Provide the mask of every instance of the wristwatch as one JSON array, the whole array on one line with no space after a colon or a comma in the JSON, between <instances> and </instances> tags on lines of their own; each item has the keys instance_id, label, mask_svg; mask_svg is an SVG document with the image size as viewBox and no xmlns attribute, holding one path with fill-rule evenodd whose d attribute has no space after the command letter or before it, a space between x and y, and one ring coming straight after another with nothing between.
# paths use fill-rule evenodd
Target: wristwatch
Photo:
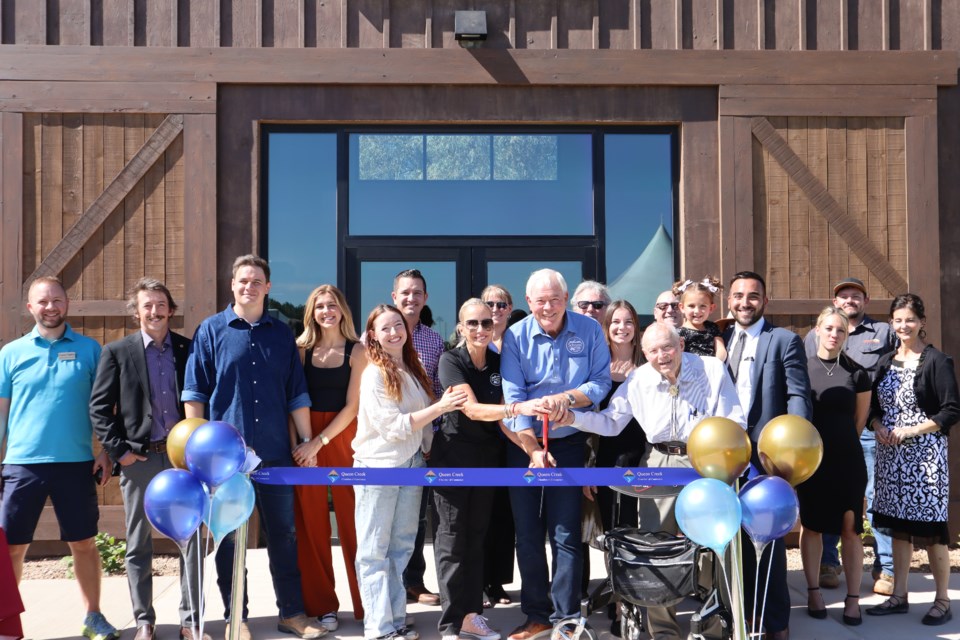
<instances>
[{"instance_id":1,"label":"wristwatch","mask_svg":"<svg viewBox=\"0 0 960 640\"><path fill-rule=\"evenodd\" d=\"M571 393L569 392L565 392L564 394L568 401L568 408L572 407L576 404L577 400L575 396Z\"/></svg>"}]
</instances>

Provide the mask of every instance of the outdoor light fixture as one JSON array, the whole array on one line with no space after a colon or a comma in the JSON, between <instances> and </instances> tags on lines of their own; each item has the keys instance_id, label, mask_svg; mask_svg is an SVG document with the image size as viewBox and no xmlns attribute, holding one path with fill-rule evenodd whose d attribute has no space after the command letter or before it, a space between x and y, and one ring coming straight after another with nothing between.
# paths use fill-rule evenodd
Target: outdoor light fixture
<instances>
[{"instance_id":1,"label":"outdoor light fixture","mask_svg":"<svg viewBox=\"0 0 960 640\"><path fill-rule=\"evenodd\" d=\"M477 47L487 38L486 11L455 11L455 38L462 47L470 48Z\"/></svg>"}]
</instances>

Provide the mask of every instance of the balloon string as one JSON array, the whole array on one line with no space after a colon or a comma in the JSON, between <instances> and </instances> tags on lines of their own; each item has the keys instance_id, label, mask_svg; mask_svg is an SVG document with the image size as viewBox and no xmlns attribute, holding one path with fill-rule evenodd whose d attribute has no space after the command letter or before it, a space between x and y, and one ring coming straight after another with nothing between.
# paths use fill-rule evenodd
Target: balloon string
<instances>
[{"instance_id":1,"label":"balloon string","mask_svg":"<svg viewBox=\"0 0 960 640\"><path fill-rule=\"evenodd\" d=\"M723 578L726 589L727 601L733 603L731 584L726 568L725 554L718 556ZM727 549L732 551L728 545Z\"/></svg>"},{"instance_id":2,"label":"balloon string","mask_svg":"<svg viewBox=\"0 0 960 640\"><path fill-rule=\"evenodd\" d=\"M757 636L758 629L757 628L757 620L756 616L757 602L756 593L759 580L760 557L762 557L763 550L765 550L765 546L761 549L759 554L755 553L756 558L755 567L754 592L753 596L752 609L751 637Z\"/></svg>"},{"instance_id":3,"label":"balloon string","mask_svg":"<svg viewBox=\"0 0 960 640\"><path fill-rule=\"evenodd\" d=\"M773 548L776 544L775 540L772 547L769 543L763 548L771 547L771 553L768 561L768 565L764 587L762 604L761 609L761 621L765 614L765 609L767 602L769 584L773 559ZM758 557L758 572L760 560ZM763 552L761 550L761 558Z\"/></svg>"}]
</instances>

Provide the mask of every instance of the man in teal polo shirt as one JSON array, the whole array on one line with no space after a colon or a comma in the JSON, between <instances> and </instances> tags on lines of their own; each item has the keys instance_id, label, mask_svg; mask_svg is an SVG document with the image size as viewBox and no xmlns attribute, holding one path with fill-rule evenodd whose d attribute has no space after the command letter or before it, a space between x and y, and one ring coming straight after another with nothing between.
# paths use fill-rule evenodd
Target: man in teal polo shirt
<instances>
[{"instance_id":1,"label":"man in teal polo shirt","mask_svg":"<svg viewBox=\"0 0 960 640\"><path fill-rule=\"evenodd\" d=\"M61 539L69 545L74 561L74 570L87 612L81 633L92 640L111 640L121 635L99 612L101 564L95 541L99 516L95 477L99 472L101 485L109 480L111 467L104 451L94 459L92 448L92 427L89 416L90 394L101 350L97 342L74 332L65 322L69 302L61 282L55 277L41 277L30 284L27 309L36 321L33 331L0 349L0 446L6 436L7 447L0 476L0 523L7 535L12 562L18 583L22 573L23 561L48 496L51 500L60 527Z\"/></svg>"}]
</instances>

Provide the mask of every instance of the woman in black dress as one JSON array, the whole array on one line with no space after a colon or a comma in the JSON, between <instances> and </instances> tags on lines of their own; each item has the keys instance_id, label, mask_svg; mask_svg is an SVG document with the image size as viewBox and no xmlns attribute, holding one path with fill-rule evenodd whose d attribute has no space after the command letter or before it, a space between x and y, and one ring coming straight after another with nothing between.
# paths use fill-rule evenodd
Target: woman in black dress
<instances>
[{"instance_id":1,"label":"woman in black dress","mask_svg":"<svg viewBox=\"0 0 960 640\"><path fill-rule=\"evenodd\" d=\"M870 616L908 613L907 580L914 545L926 547L936 590L934 603L921 622L926 625L943 625L952 618L949 595L950 562L947 547L950 541L947 523L949 494L948 435L950 427L960 419L960 402L952 359L925 342L925 316L923 302L918 296L908 293L897 296L891 304L891 325L899 340L899 347L878 362L870 420L877 438L873 523L875 528L889 533L893 541L894 589L888 600L866 611Z\"/></svg>"},{"instance_id":2,"label":"woman in black dress","mask_svg":"<svg viewBox=\"0 0 960 640\"><path fill-rule=\"evenodd\" d=\"M867 480L866 469L859 438L866 421L870 405L870 378L866 371L842 352L848 332L848 318L842 310L830 305L821 312L816 325L817 353L808 359L813 407L813 421L823 441L823 459L815 474L797 487L802 528L800 538L801 554L808 587L808 615L820 619L826 618L827 612L818 585L823 533L839 534L842 540L842 560L847 586L847 596L844 602L843 623L858 626L862 621L859 605L859 595L863 564L862 525L862 508Z\"/></svg>"}]
</instances>

